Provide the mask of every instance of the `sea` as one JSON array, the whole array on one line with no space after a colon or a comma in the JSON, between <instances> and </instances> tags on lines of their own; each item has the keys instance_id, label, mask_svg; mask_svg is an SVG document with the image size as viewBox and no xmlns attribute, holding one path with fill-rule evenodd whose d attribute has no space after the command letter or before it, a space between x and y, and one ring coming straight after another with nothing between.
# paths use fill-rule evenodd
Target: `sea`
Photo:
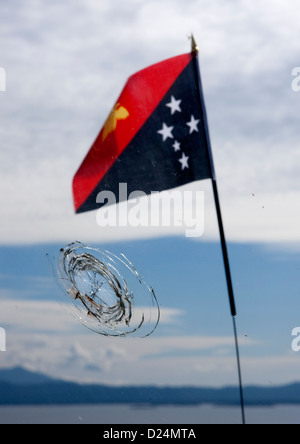
<instances>
[{"instance_id":1,"label":"sea","mask_svg":"<svg viewBox=\"0 0 300 444\"><path fill-rule=\"evenodd\" d=\"M36 406L0 406L0 424L106 424L170 424L241 424L241 410L237 407L218 406L212 405L188 406L160 406L156 407L129 405L113 405L108 405ZM247 407L245 412L247 424L300 424L300 405L280 405L272 407Z\"/></svg>"}]
</instances>

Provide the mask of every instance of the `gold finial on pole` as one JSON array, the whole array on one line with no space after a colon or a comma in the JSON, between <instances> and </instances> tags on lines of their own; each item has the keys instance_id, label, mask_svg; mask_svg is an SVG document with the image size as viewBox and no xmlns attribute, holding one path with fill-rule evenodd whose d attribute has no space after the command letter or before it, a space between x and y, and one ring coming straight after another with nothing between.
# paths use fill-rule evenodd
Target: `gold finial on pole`
<instances>
[{"instance_id":1,"label":"gold finial on pole","mask_svg":"<svg viewBox=\"0 0 300 444\"><path fill-rule=\"evenodd\" d=\"M192 53L198 53L199 51L199 49L194 38L193 34L191 34L189 38L190 38L192 46Z\"/></svg>"}]
</instances>

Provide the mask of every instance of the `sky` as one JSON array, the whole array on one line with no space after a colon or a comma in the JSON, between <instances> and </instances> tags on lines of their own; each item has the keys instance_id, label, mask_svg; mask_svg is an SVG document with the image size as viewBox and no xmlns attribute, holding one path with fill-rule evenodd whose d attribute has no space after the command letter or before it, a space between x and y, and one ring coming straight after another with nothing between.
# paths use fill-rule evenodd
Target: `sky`
<instances>
[{"instance_id":1,"label":"sky","mask_svg":"<svg viewBox=\"0 0 300 444\"><path fill-rule=\"evenodd\" d=\"M186 239L184 227L162 228L98 227L95 212L74 215L71 187L74 174L93 143L129 76L142 68L190 50L189 35L193 32L200 50L200 64L219 190L238 310L237 320L241 347L242 366L245 383L278 384L299 380L300 355L291 350L292 330L300 324L299 278L300 210L299 92L292 90L292 70L299 65L299 6L297 0L229 0L225 2L220 0L159 0L69 1L14 0L0 4L0 65L6 73L6 91L0 91L0 204L2 209L0 237L0 291L1 303L0 326L7 330L7 351L0 354L0 368L18 365L55 376L84 382L93 381L114 384L232 385L237 383L232 326L228 305L213 197L210 181L196 182L183 189L204 192L204 235L199 239ZM160 325L153 335L145 339L105 338L89 331L72 318L61 302L63 297L45 255L56 256L60 248L75 240L106 248L118 254L124 253L157 294L162 313Z\"/></svg>"},{"instance_id":2,"label":"sky","mask_svg":"<svg viewBox=\"0 0 300 444\"><path fill-rule=\"evenodd\" d=\"M1 207L5 209L5 224L0 236L0 241L5 244L72 240L77 237L86 242L149 236L149 230L98 230L94 212L75 218L70 185L75 172L95 139L129 76L146 66L190 50L189 35L193 32L200 49L200 62L212 143L227 237L233 241L286 242L294 243L299 240L298 219L299 215L297 182L298 174L298 110L299 94L292 90L292 71L298 64L298 24L297 1L255 1L190 1L188 6L180 0L159 2L135 0L122 2L63 2L16 1L1 5L1 35L3 43L0 53L0 62L6 73L6 92L1 92L1 189ZM213 222L214 210L209 183L196 186L207 192L206 217L206 236L216 240L218 233Z\"/></svg>"}]
</instances>

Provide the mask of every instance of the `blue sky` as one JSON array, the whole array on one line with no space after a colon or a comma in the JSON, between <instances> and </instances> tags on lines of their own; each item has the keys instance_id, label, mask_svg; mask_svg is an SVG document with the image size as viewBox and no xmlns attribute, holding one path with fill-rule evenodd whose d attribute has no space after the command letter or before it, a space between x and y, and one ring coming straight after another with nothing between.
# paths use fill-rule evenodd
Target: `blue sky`
<instances>
[{"instance_id":1,"label":"blue sky","mask_svg":"<svg viewBox=\"0 0 300 444\"><path fill-rule=\"evenodd\" d=\"M133 383L221 385L237 383L231 324L213 198L209 181L193 184L188 189L205 191L205 235L198 241L184 238L184 230L101 228L97 225L95 212L75 216L72 203L71 184L73 176L97 135L128 77L136 71L161 60L190 51L188 35L193 32L200 48L201 68L213 149L238 310L237 322L240 336L244 383L274 384L298 380L300 356L291 350L291 330L300 325L299 277L300 213L299 94L292 90L292 70L299 65L299 10L297 1L249 1L193 0L187 3L180 0L85 1L80 3L55 1L46 4L40 0L14 1L0 5L0 65L6 72L6 92L0 91L0 176L2 219L0 235L0 291L1 303L0 326L7 329L7 352L0 354L0 366L22 365L28 368L75 380L114 383ZM61 296L46 258L46 253L53 255L62 247L75 240L106 247L117 254L124 253L157 293L163 314L161 323L153 336L144 340L103 338L85 329L68 314L60 302Z\"/></svg>"},{"instance_id":2,"label":"blue sky","mask_svg":"<svg viewBox=\"0 0 300 444\"><path fill-rule=\"evenodd\" d=\"M8 349L1 357L3 366L22 364L58 376L77 380L113 383L134 383L218 385L234 383L236 378L231 322L220 247L217 242L209 243L180 238L155 239L98 245L117 254L124 253L135 265L146 282L154 287L163 314L162 320L152 337L146 339L104 338L83 328L70 314L63 303L64 297L52 273L47 254L51 257L57 255L61 245L42 245L19 247L2 247L1 252L1 283L3 306L0 322L7 329ZM291 331L298 323L299 291L298 285L300 265L298 255L269 249L257 244L230 244L229 249L238 313L237 321L239 329L245 383L276 384L298 379L298 355L291 350ZM115 365L122 362L129 373L124 373L123 368ZM129 361L134 348L135 356ZM103 357L104 350L106 355L104 364Z\"/></svg>"}]
</instances>

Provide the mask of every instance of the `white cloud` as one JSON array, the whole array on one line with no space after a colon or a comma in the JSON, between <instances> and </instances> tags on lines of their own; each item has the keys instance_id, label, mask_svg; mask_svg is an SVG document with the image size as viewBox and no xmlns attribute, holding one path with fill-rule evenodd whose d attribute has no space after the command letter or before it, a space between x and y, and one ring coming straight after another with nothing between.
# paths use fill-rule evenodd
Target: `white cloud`
<instances>
[{"instance_id":1,"label":"white cloud","mask_svg":"<svg viewBox=\"0 0 300 444\"><path fill-rule=\"evenodd\" d=\"M144 385L150 384L161 385L202 385L217 386L237 384L237 371L233 336L203 336L199 335L189 336L160 336L156 334L145 339L129 338L108 338L96 334L83 327L57 302L28 301L3 299L1 303L1 316L0 323L5 326L7 338L6 352L1 353L1 367L21 366L47 374L52 377L81 382L93 382L117 385L121 384ZM280 384L299 380L299 356L290 349L278 354L265 353L268 343L264 344L248 337L239 337L244 384ZM169 308L163 308L161 323L175 322L180 312Z\"/></svg>"},{"instance_id":2,"label":"white cloud","mask_svg":"<svg viewBox=\"0 0 300 444\"><path fill-rule=\"evenodd\" d=\"M234 347L233 337L170 336L162 337L155 335L144 339L130 338L109 338L98 335L84 328L68 314L62 305L56 302L27 301L19 300L1 300L1 322L5 327L7 335L7 352L1 354L1 366L7 367L20 365L33 370L43 372L53 377L68 379L84 382L93 382L113 384L170 384L181 385L207 383L215 385L232 382L234 363L233 353ZM162 307L161 325L176 321L180 311ZM241 343L250 346L254 344L241 338ZM225 372L219 373L221 363Z\"/></svg>"},{"instance_id":3,"label":"white cloud","mask_svg":"<svg viewBox=\"0 0 300 444\"><path fill-rule=\"evenodd\" d=\"M74 174L97 134L128 76L137 70L162 59L189 50L188 34L193 30L201 50L201 66L227 238L236 241L298 241L300 236L296 221L300 214L298 203L299 152L297 148L299 95L291 90L291 69L299 64L297 0L255 2L248 0L225 2L219 0L198 2L170 1L89 1L79 5L72 3L32 1L1 5L1 33L0 66L5 68L7 76L7 92L0 92L1 145L0 164L1 208L5 208L0 235L0 243L21 243L82 240L87 242L164 235L166 230L106 229L101 231L95 222L96 213L74 216L70 183ZM211 193L207 192L206 237L213 240L218 236ZM167 234L180 234L183 230L172 229ZM266 209L260 211L258 199ZM250 203L252 193L258 198ZM207 184L202 183L200 189L207 189Z\"/></svg>"}]
</instances>

